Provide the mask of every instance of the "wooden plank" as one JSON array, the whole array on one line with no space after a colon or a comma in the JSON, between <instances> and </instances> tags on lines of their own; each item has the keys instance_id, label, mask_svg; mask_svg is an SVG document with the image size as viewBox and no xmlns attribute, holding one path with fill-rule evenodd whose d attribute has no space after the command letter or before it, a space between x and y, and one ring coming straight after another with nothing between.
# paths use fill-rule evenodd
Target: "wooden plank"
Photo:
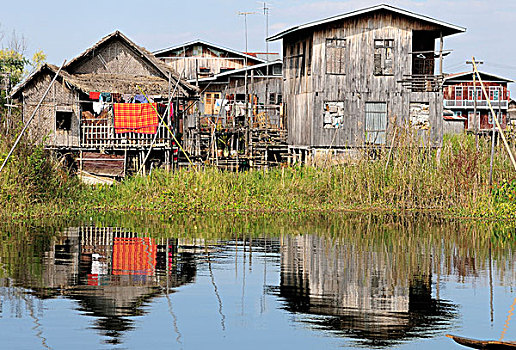
<instances>
[{"instance_id":1,"label":"wooden plank","mask_svg":"<svg viewBox=\"0 0 516 350\"><path fill-rule=\"evenodd\" d=\"M115 176L124 177L124 171L125 157L122 155L104 154L93 152L83 152L80 160L82 164L82 169L87 172L90 173L103 176Z\"/></svg>"}]
</instances>

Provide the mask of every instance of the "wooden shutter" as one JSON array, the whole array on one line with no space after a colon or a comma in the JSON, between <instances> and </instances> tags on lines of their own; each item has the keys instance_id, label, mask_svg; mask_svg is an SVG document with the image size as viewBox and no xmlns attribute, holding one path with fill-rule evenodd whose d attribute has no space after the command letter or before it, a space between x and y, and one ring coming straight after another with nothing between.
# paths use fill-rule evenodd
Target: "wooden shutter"
<instances>
[{"instance_id":1,"label":"wooden shutter","mask_svg":"<svg viewBox=\"0 0 516 350\"><path fill-rule=\"evenodd\" d=\"M375 49L374 60L374 75L382 75L382 57L380 49Z\"/></svg>"},{"instance_id":2,"label":"wooden shutter","mask_svg":"<svg viewBox=\"0 0 516 350\"><path fill-rule=\"evenodd\" d=\"M326 74L345 74L345 70L346 58L345 54L346 48L346 39L326 39Z\"/></svg>"},{"instance_id":3,"label":"wooden shutter","mask_svg":"<svg viewBox=\"0 0 516 350\"><path fill-rule=\"evenodd\" d=\"M365 106L365 137L366 143L375 144L385 144L387 124L387 104L384 102L367 102Z\"/></svg>"}]
</instances>

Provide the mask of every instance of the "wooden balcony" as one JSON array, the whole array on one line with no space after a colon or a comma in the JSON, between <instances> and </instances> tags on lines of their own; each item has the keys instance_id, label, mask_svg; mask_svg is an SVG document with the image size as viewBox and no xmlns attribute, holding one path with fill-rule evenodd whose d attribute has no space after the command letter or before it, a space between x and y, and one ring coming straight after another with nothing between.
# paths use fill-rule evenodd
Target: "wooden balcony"
<instances>
[{"instance_id":1,"label":"wooden balcony","mask_svg":"<svg viewBox=\"0 0 516 350\"><path fill-rule=\"evenodd\" d=\"M417 75L404 75L403 80L398 81L403 87L413 92L438 92L442 90L443 78L445 78L441 75Z\"/></svg>"},{"instance_id":2,"label":"wooden balcony","mask_svg":"<svg viewBox=\"0 0 516 350\"><path fill-rule=\"evenodd\" d=\"M444 108L455 109L461 109L468 108L466 109L474 108L474 104L475 104L474 100L454 100L444 99ZM499 108L504 109L508 108L508 100L496 100L491 102L492 106L495 110ZM487 100L477 100L477 109L488 109L489 107Z\"/></svg>"},{"instance_id":3,"label":"wooden balcony","mask_svg":"<svg viewBox=\"0 0 516 350\"><path fill-rule=\"evenodd\" d=\"M160 125L157 129L157 135L153 134L143 134L131 132L129 133L116 133L112 121L108 119L102 120L81 120L80 146L83 148L94 149L116 149L120 150L131 149L142 149L149 148L155 136L157 138L152 148L170 148L173 139L168 130L164 125Z\"/></svg>"}]
</instances>

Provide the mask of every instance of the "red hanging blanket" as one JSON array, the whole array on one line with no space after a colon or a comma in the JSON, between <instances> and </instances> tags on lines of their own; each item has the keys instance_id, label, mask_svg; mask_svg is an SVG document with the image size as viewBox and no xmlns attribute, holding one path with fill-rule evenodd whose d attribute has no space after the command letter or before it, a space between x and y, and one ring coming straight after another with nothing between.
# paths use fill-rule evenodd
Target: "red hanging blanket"
<instances>
[{"instance_id":1,"label":"red hanging blanket","mask_svg":"<svg viewBox=\"0 0 516 350\"><path fill-rule=\"evenodd\" d=\"M156 134L159 122L156 110L157 104L155 103L150 104L146 103L140 104L114 103L114 125L116 133L125 133L132 132L146 134Z\"/></svg>"}]
</instances>

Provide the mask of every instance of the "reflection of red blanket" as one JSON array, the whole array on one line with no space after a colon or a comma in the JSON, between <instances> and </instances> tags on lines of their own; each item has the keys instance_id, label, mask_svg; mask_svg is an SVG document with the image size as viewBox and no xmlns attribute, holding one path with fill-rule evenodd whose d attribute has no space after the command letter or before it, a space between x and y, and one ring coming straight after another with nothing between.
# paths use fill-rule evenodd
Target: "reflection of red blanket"
<instances>
[{"instance_id":1,"label":"reflection of red blanket","mask_svg":"<svg viewBox=\"0 0 516 350\"><path fill-rule=\"evenodd\" d=\"M149 104L150 103L138 104L116 103L114 105L114 125L116 133L123 133L132 132L146 134L155 134L159 123L156 111L157 103Z\"/></svg>"},{"instance_id":2,"label":"reflection of red blanket","mask_svg":"<svg viewBox=\"0 0 516 350\"><path fill-rule=\"evenodd\" d=\"M153 275L155 271L156 263L157 246L153 238L143 238L135 237L131 238L115 237L114 239L112 261L112 271L113 275Z\"/></svg>"}]
</instances>

